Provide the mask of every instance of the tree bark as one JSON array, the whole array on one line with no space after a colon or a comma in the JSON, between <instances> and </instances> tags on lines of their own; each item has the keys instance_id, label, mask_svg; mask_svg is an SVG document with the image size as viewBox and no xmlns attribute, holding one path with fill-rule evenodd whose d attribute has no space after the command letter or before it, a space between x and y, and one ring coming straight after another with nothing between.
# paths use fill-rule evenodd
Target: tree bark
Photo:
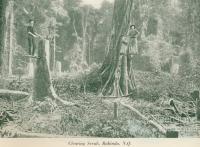
<instances>
[{"instance_id":1,"label":"tree bark","mask_svg":"<svg viewBox=\"0 0 200 147\"><path fill-rule=\"evenodd\" d=\"M128 48L123 55L120 54L122 46L122 36L127 34L131 21L131 15L133 4L133 0L115 0L114 7L111 36L110 43L108 49L108 53L106 57L102 66L99 71L101 73L103 86L101 90L102 95L116 95L120 94L121 96L130 94L131 93L136 89L134 82L132 70L131 59L132 58L128 50Z\"/></svg>"},{"instance_id":2,"label":"tree bark","mask_svg":"<svg viewBox=\"0 0 200 147\"><path fill-rule=\"evenodd\" d=\"M56 63L56 30L54 27L54 31L53 44L53 60L52 71L55 72L57 71L55 71Z\"/></svg>"},{"instance_id":3,"label":"tree bark","mask_svg":"<svg viewBox=\"0 0 200 147\"><path fill-rule=\"evenodd\" d=\"M46 101L44 100L48 97L50 97L55 100L56 100L61 103L68 106L78 106L78 105L71 102L66 101L59 98L54 89L51 80L50 73L48 64L47 60L46 53L45 45L47 44L44 40L40 40L38 46L38 57L36 63L35 71L34 72L33 87L32 100L41 101Z\"/></svg>"},{"instance_id":4,"label":"tree bark","mask_svg":"<svg viewBox=\"0 0 200 147\"><path fill-rule=\"evenodd\" d=\"M9 55L8 60L9 58L8 63L8 75L11 76L12 76L12 68L13 54L13 37L14 33L13 35L14 27L14 11L13 13L14 2L12 1L9 2L10 8L10 21L9 36Z\"/></svg>"},{"instance_id":5,"label":"tree bark","mask_svg":"<svg viewBox=\"0 0 200 147\"><path fill-rule=\"evenodd\" d=\"M0 0L0 73L2 73L3 56L4 48L4 44L5 32L6 24L5 26L6 20L5 14L6 12L6 8L8 0Z\"/></svg>"},{"instance_id":6,"label":"tree bark","mask_svg":"<svg viewBox=\"0 0 200 147\"><path fill-rule=\"evenodd\" d=\"M38 58L36 62L34 73L33 90L33 97L35 100L44 101L45 99L45 97L49 96L51 90L50 89L52 85L51 83L49 71L49 68L46 55L45 48L45 41L41 40L40 41L38 47Z\"/></svg>"},{"instance_id":7,"label":"tree bark","mask_svg":"<svg viewBox=\"0 0 200 147\"><path fill-rule=\"evenodd\" d=\"M98 31L98 22L97 17L96 19L94 15L94 21L95 21L93 25L94 26L90 28L90 35L88 35L89 37L88 38L89 42L88 49L88 64L91 65L93 61L93 57L94 43L96 39Z\"/></svg>"},{"instance_id":8,"label":"tree bark","mask_svg":"<svg viewBox=\"0 0 200 147\"><path fill-rule=\"evenodd\" d=\"M89 8L85 11L87 12L83 12L82 19L82 29L83 33L82 38L82 48L83 52L82 57L82 61L83 63L87 63L87 46L86 41L87 33L88 21L87 21L90 10L90 8Z\"/></svg>"},{"instance_id":9,"label":"tree bark","mask_svg":"<svg viewBox=\"0 0 200 147\"><path fill-rule=\"evenodd\" d=\"M52 37L50 37L49 41L50 39L50 69L55 75L56 73L56 29L54 25L52 32L53 31Z\"/></svg>"},{"instance_id":10,"label":"tree bark","mask_svg":"<svg viewBox=\"0 0 200 147\"><path fill-rule=\"evenodd\" d=\"M5 32L4 37L4 49L2 57L3 57L3 63L2 68L3 72L2 73L4 77L7 76L12 76L12 68L13 54L13 50L14 44L13 46L14 26L14 11L13 13L14 1L12 0L10 0L7 4L5 12L5 27L6 25L4 32Z\"/></svg>"}]
</instances>

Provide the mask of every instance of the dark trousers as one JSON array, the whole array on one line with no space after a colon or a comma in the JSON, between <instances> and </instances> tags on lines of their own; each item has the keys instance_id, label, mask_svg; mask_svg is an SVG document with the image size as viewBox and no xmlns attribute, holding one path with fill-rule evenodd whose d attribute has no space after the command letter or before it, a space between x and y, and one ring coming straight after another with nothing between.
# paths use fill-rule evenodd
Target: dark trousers
<instances>
[{"instance_id":1,"label":"dark trousers","mask_svg":"<svg viewBox=\"0 0 200 147\"><path fill-rule=\"evenodd\" d=\"M34 37L28 37L28 44L29 48L28 46L29 51L29 55L34 55L35 53L36 45Z\"/></svg>"}]
</instances>

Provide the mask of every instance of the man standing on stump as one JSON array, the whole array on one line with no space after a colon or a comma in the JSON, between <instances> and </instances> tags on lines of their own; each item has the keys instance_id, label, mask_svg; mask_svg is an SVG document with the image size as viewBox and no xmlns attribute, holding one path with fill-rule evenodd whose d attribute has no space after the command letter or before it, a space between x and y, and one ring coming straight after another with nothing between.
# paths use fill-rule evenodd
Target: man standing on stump
<instances>
[{"instance_id":1,"label":"man standing on stump","mask_svg":"<svg viewBox=\"0 0 200 147\"><path fill-rule=\"evenodd\" d=\"M34 32L34 20L30 19L29 22L29 24L27 28L28 36L28 43L29 55L31 56L35 56L36 45L35 40L36 37L39 37L37 33Z\"/></svg>"},{"instance_id":2,"label":"man standing on stump","mask_svg":"<svg viewBox=\"0 0 200 147\"><path fill-rule=\"evenodd\" d=\"M128 44L129 52L132 54L137 54L138 53L137 42L137 37L139 33L135 26L136 25L131 25L128 31L128 35L127 33L128 37Z\"/></svg>"}]
</instances>

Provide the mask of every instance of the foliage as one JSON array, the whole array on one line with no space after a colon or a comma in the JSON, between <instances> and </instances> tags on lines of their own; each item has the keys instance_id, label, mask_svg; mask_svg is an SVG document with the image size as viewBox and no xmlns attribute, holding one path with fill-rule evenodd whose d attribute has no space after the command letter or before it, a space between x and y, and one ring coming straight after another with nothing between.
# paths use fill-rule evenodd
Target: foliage
<instances>
[{"instance_id":1,"label":"foliage","mask_svg":"<svg viewBox=\"0 0 200 147\"><path fill-rule=\"evenodd\" d=\"M191 75L193 69L195 64L193 61L191 52L187 51L183 53L180 55L180 68L179 73L182 77L186 77Z\"/></svg>"},{"instance_id":2,"label":"foliage","mask_svg":"<svg viewBox=\"0 0 200 147\"><path fill-rule=\"evenodd\" d=\"M105 54L104 49L106 46L107 37L110 29L112 13L112 3L105 1L100 9L96 9L91 6L86 5L82 5L81 0L71 1L73 0L40 0L36 1L32 0L15 0L15 7L14 11L15 15L15 25L16 41L16 45L21 47L22 50L17 47L14 49L22 54L22 56L17 53L15 54L15 58L18 58L20 60L16 60L14 67L21 63L21 61L28 62L23 58L24 54L28 52L27 47L28 48L26 27L30 18L35 20L35 28L36 32L52 40L55 34L56 38L56 55L56 59L62 62L64 70L69 70L68 62L72 59L65 56L76 49L74 45L78 43L75 35L77 31L78 37L83 38L83 21L87 21L87 26L86 39L85 37L86 43L87 57L91 65L94 61L101 62ZM86 13L89 8L89 14L84 16ZM81 51L83 51L82 45L80 44ZM73 25L73 24L75 25L75 30ZM94 53L98 52L99 54Z\"/></svg>"},{"instance_id":3,"label":"foliage","mask_svg":"<svg viewBox=\"0 0 200 147\"><path fill-rule=\"evenodd\" d=\"M82 122L83 120L79 118L81 117L81 113L77 114L79 113L75 113L70 111L67 111L62 113L61 118L59 124L60 122L60 128L62 131L62 133L70 133L68 129L67 131L68 128L72 128L77 126L78 124L81 128L82 126Z\"/></svg>"},{"instance_id":4,"label":"foliage","mask_svg":"<svg viewBox=\"0 0 200 147\"><path fill-rule=\"evenodd\" d=\"M156 36L152 35L150 35L140 42L139 46L143 53L143 55L149 56L150 58L150 62L153 66L154 65L155 70L160 70L161 66L162 65L171 57L174 55L175 51L172 45L167 42L166 41L161 39Z\"/></svg>"},{"instance_id":5,"label":"foliage","mask_svg":"<svg viewBox=\"0 0 200 147\"><path fill-rule=\"evenodd\" d=\"M32 85L31 80L25 79L21 80L17 79L15 79L13 80L9 82L8 81L7 87L8 89L13 90L23 91L27 92L31 92Z\"/></svg>"},{"instance_id":6,"label":"foliage","mask_svg":"<svg viewBox=\"0 0 200 147\"><path fill-rule=\"evenodd\" d=\"M157 73L143 72L137 71L135 75L136 79L136 84L138 89L138 93L137 98L142 99L144 99L150 101L154 101L159 99L162 98L166 99L173 98L183 101L184 100L191 100L190 94L195 88L196 90L196 86L191 79L179 76L173 77L172 77L168 74L161 72L162 73Z\"/></svg>"},{"instance_id":7,"label":"foliage","mask_svg":"<svg viewBox=\"0 0 200 147\"><path fill-rule=\"evenodd\" d=\"M47 113L45 114L50 113L51 113L56 110L57 106L56 102L54 101L50 98L46 97L44 101L40 102L41 101L35 101L34 103L33 110L40 113Z\"/></svg>"},{"instance_id":8,"label":"foliage","mask_svg":"<svg viewBox=\"0 0 200 147\"><path fill-rule=\"evenodd\" d=\"M81 86L80 85L81 81L78 79L61 78L60 78L53 80L53 85L56 92L57 93L61 95L64 94L68 93L66 94L70 95L75 95L79 94L80 90L81 90Z\"/></svg>"},{"instance_id":9,"label":"foliage","mask_svg":"<svg viewBox=\"0 0 200 147\"><path fill-rule=\"evenodd\" d=\"M81 82L80 80L65 78L57 78L59 79L55 79L52 81L56 92L61 95L65 93L70 94L68 95L73 95L78 94L81 90ZM23 79L21 80L17 79L13 79L15 80L8 81L7 88L11 90L16 90L23 91L31 93L32 89L32 80L30 79Z\"/></svg>"},{"instance_id":10,"label":"foliage","mask_svg":"<svg viewBox=\"0 0 200 147\"><path fill-rule=\"evenodd\" d=\"M83 132L87 134L88 136L103 137L120 138L120 137L127 138L134 137L134 136L130 134L127 128L125 128L123 122L116 120L99 120L101 121L90 124L87 124L84 128Z\"/></svg>"}]
</instances>

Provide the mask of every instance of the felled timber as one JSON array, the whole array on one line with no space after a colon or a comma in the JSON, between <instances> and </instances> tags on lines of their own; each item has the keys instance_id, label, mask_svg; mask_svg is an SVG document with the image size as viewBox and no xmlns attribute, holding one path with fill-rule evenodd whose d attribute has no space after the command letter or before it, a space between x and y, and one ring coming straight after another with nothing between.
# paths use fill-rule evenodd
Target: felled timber
<instances>
[{"instance_id":1,"label":"felled timber","mask_svg":"<svg viewBox=\"0 0 200 147\"><path fill-rule=\"evenodd\" d=\"M78 139L78 136L73 136L57 135L53 134L37 133L25 132L21 131L5 130L0 130L0 137L5 138L67 138L65 137L70 138L75 138L77 137ZM87 136L83 136L84 138L88 138Z\"/></svg>"},{"instance_id":2,"label":"felled timber","mask_svg":"<svg viewBox=\"0 0 200 147\"><path fill-rule=\"evenodd\" d=\"M126 104L122 102L120 102L121 105L127 108L133 112L143 120L147 122L149 124L155 128L162 134L169 138L177 138L178 136L178 132L176 131L170 131L166 129L162 126L156 122L152 120L150 120L141 113L136 109L131 106Z\"/></svg>"},{"instance_id":3,"label":"felled timber","mask_svg":"<svg viewBox=\"0 0 200 147\"><path fill-rule=\"evenodd\" d=\"M29 93L21 91L10 90L4 89L0 89L0 98L5 99L15 100L19 100L24 98L30 95L29 94Z\"/></svg>"},{"instance_id":4,"label":"felled timber","mask_svg":"<svg viewBox=\"0 0 200 147\"><path fill-rule=\"evenodd\" d=\"M27 132L17 131L3 130L5 131L1 131L1 137L7 138L11 138L9 137L14 138L64 138L64 136L60 135L47 134L39 133L31 133Z\"/></svg>"}]
</instances>

